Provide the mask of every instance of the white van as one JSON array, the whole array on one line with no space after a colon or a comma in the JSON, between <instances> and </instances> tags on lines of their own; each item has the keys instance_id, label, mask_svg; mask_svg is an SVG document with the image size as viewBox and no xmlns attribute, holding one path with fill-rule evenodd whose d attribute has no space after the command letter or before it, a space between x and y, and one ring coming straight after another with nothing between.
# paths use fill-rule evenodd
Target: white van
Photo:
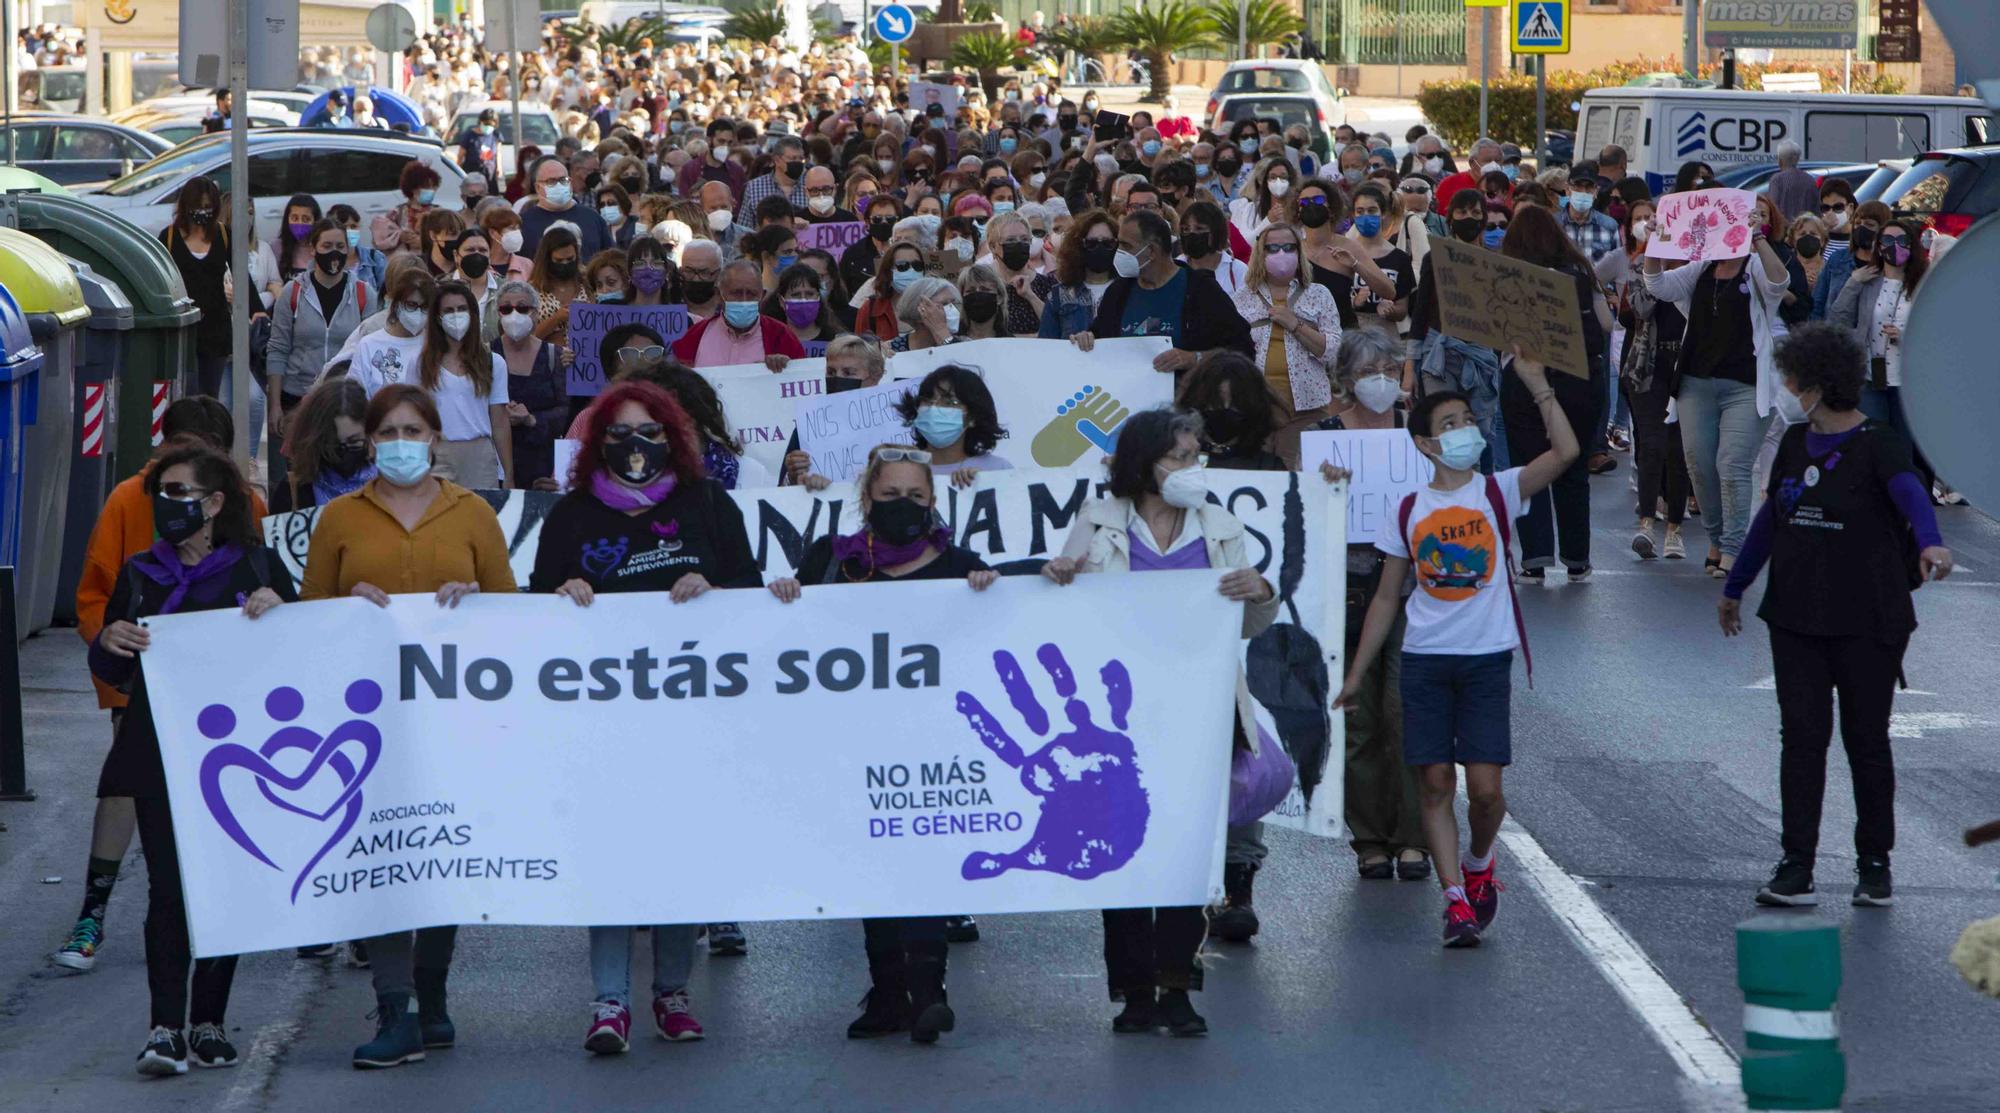
<instances>
[{"instance_id":1,"label":"white van","mask_svg":"<svg viewBox=\"0 0 2000 1113\"><path fill-rule=\"evenodd\" d=\"M1776 145L1789 139L1802 147L1804 160L1845 164L1914 157L1935 149L1984 144L1989 133L1991 112L1980 99L1933 96L1770 93L1741 90L1614 87L1587 91L1579 117L1577 158L1594 158L1604 145L1615 143L1628 151L1630 173L1644 177L1656 194L1671 184L1681 164L1699 159L1718 171L1774 162Z\"/></svg>"}]
</instances>

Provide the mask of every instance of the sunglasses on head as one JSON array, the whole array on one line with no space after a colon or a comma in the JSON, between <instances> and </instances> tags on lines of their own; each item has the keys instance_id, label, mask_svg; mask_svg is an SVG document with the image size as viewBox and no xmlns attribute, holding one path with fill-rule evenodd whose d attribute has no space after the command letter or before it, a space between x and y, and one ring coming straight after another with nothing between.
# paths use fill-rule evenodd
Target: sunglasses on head
<instances>
[{"instance_id":1,"label":"sunglasses on head","mask_svg":"<svg viewBox=\"0 0 2000 1113\"><path fill-rule=\"evenodd\" d=\"M647 422L635 426L621 423L608 426L605 431L607 437L613 440L623 440L635 435L651 441L662 441L665 437L665 427L657 422Z\"/></svg>"}]
</instances>

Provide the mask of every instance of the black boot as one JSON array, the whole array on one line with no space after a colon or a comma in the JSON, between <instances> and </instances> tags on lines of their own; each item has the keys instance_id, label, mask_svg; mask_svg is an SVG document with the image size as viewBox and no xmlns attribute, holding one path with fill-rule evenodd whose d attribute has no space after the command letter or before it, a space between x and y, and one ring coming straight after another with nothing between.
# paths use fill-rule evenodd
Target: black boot
<instances>
[{"instance_id":1,"label":"black boot","mask_svg":"<svg viewBox=\"0 0 2000 1113\"><path fill-rule=\"evenodd\" d=\"M1209 931L1219 939L1229 942L1246 942L1259 931L1260 924L1252 902L1254 877L1258 866L1252 863L1234 863L1226 865L1224 880L1226 900L1225 907L1212 918Z\"/></svg>"},{"instance_id":2,"label":"black boot","mask_svg":"<svg viewBox=\"0 0 2000 1113\"><path fill-rule=\"evenodd\" d=\"M953 1031L956 1017L948 1004L945 984L946 952L943 942L931 945L914 945L909 949L908 968L911 1014L910 1032L913 1042L929 1044L936 1041L940 1033Z\"/></svg>"},{"instance_id":3,"label":"black boot","mask_svg":"<svg viewBox=\"0 0 2000 1113\"><path fill-rule=\"evenodd\" d=\"M1207 1022L1194 1010L1187 990L1174 989L1161 992L1158 1009L1160 1020L1174 1037L1199 1037L1208 1034Z\"/></svg>"},{"instance_id":4,"label":"black boot","mask_svg":"<svg viewBox=\"0 0 2000 1113\"><path fill-rule=\"evenodd\" d=\"M880 953L871 951L868 956L871 980L871 987L863 999L864 1013L848 1026L847 1035L850 1039L874 1038L908 1030L911 1014L904 959L900 953Z\"/></svg>"},{"instance_id":5,"label":"black boot","mask_svg":"<svg viewBox=\"0 0 2000 1113\"><path fill-rule=\"evenodd\" d=\"M455 1042L455 1027L448 1014L446 1003L446 982L449 970L417 968L413 972L423 1046L427 1049L441 1049L454 1047Z\"/></svg>"},{"instance_id":6,"label":"black boot","mask_svg":"<svg viewBox=\"0 0 2000 1113\"><path fill-rule=\"evenodd\" d=\"M1112 1021L1113 1032L1123 1034L1150 1033L1162 1023L1156 1007L1154 987L1148 985L1128 987L1123 991L1124 1008Z\"/></svg>"}]
</instances>

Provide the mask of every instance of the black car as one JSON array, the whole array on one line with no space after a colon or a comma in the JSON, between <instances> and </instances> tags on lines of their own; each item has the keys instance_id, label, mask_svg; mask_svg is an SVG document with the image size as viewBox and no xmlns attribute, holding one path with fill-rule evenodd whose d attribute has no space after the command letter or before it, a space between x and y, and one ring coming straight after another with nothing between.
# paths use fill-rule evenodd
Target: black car
<instances>
[{"instance_id":1,"label":"black car","mask_svg":"<svg viewBox=\"0 0 2000 1113\"><path fill-rule=\"evenodd\" d=\"M1907 214L1927 220L1938 233L1958 237L1980 218L2000 208L2000 148L1980 147L1928 152L1916 161L1882 192L1880 199L1899 215Z\"/></svg>"},{"instance_id":2,"label":"black car","mask_svg":"<svg viewBox=\"0 0 2000 1113\"><path fill-rule=\"evenodd\" d=\"M11 137L14 147L14 164L66 186L116 179L172 148L172 143L158 136L91 116L35 113L14 116L11 127L0 125L0 145Z\"/></svg>"}]
</instances>

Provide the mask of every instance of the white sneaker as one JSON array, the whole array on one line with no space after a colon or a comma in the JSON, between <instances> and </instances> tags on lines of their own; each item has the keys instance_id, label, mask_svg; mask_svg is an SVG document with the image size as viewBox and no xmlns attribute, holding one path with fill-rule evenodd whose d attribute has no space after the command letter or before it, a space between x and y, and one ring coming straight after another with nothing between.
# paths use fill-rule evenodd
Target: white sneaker
<instances>
[{"instance_id":1,"label":"white sneaker","mask_svg":"<svg viewBox=\"0 0 2000 1113\"><path fill-rule=\"evenodd\" d=\"M1666 526L1663 549L1663 554L1666 559L1685 559L1686 553L1679 526L1670 523Z\"/></svg>"},{"instance_id":2,"label":"white sneaker","mask_svg":"<svg viewBox=\"0 0 2000 1113\"><path fill-rule=\"evenodd\" d=\"M1643 560L1653 560L1658 555L1653 534L1653 523L1651 519L1643 519L1638 523L1638 527L1631 541L1631 549Z\"/></svg>"}]
</instances>

